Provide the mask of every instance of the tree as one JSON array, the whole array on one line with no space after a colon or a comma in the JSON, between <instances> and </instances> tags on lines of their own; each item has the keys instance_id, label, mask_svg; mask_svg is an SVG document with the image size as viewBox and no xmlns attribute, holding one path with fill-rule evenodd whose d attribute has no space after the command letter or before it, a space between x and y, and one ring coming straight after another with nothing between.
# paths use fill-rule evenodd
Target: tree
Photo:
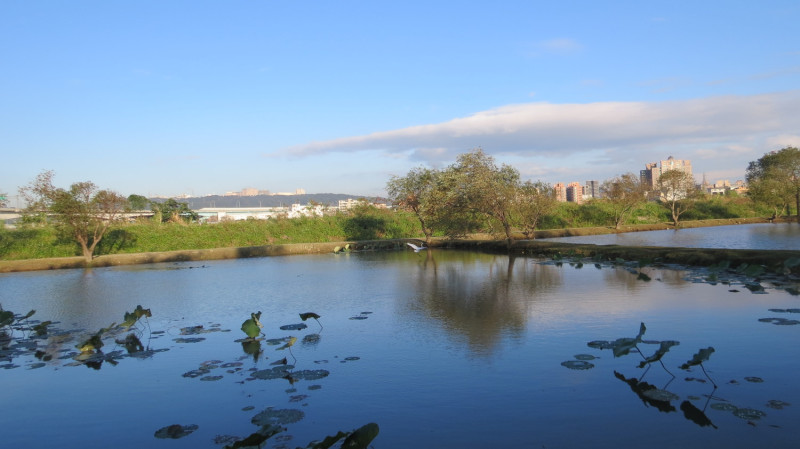
<instances>
[{"instance_id":1,"label":"tree","mask_svg":"<svg viewBox=\"0 0 800 449\"><path fill-rule=\"evenodd\" d=\"M438 174L436 170L419 167L411 170L405 177L393 176L387 184L387 192L393 204L406 210L413 212L418 219L427 244L429 245L435 229L435 224L440 208L436 200L437 178Z\"/></svg>"},{"instance_id":2,"label":"tree","mask_svg":"<svg viewBox=\"0 0 800 449\"><path fill-rule=\"evenodd\" d=\"M121 218L128 205L126 198L110 190L98 190L97 186L90 181L73 183L68 190L57 188L52 184L54 171L44 171L29 185L20 189L20 193L27 202L26 215L33 215L41 218L50 217L58 230L73 239L80 245L83 256L88 263L92 260L95 248L112 225Z\"/></svg>"},{"instance_id":3,"label":"tree","mask_svg":"<svg viewBox=\"0 0 800 449\"><path fill-rule=\"evenodd\" d=\"M131 209L137 211L147 210L150 204L150 200L144 196L135 194L130 194L127 199L129 203Z\"/></svg>"},{"instance_id":4,"label":"tree","mask_svg":"<svg viewBox=\"0 0 800 449\"><path fill-rule=\"evenodd\" d=\"M476 213L485 216L492 228L500 227L505 237L509 248L513 242L512 228L511 224L513 209L520 183L519 171L505 164L500 167L496 166L494 159L479 148L470 152L459 155L455 164L446 169L452 176L451 181L455 182L453 194L460 197L460 202Z\"/></svg>"},{"instance_id":5,"label":"tree","mask_svg":"<svg viewBox=\"0 0 800 449\"><path fill-rule=\"evenodd\" d=\"M800 223L800 149L793 147L787 147L775 152L767 153L756 161L750 162L746 173L746 177L748 184L748 194L753 200L767 204L774 208L777 216L780 207L781 212L794 202L797 212L797 219Z\"/></svg>"},{"instance_id":6,"label":"tree","mask_svg":"<svg viewBox=\"0 0 800 449\"><path fill-rule=\"evenodd\" d=\"M172 198L171 198L161 203L155 202L151 202L151 209L154 213L154 220L160 223L165 222L169 222L185 224L187 221L191 222L199 220L199 215L190 209L187 203L178 201Z\"/></svg>"},{"instance_id":7,"label":"tree","mask_svg":"<svg viewBox=\"0 0 800 449\"><path fill-rule=\"evenodd\" d=\"M693 177L688 173L681 170L668 170L661 174L658 180L655 192L663 205L670 209L673 223L677 227L681 215L693 207L700 194L699 190L696 187Z\"/></svg>"},{"instance_id":8,"label":"tree","mask_svg":"<svg viewBox=\"0 0 800 449\"><path fill-rule=\"evenodd\" d=\"M627 173L606 181L601 185L600 190L605 202L610 205L612 211L615 229L619 229L636 207L646 201L646 197L647 187L641 182L639 178L632 173Z\"/></svg>"},{"instance_id":9,"label":"tree","mask_svg":"<svg viewBox=\"0 0 800 449\"><path fill-rule=\"evenodd\" d=\"M520 186L514 208L514 218L513 222L516 227L520 228L526 239L535 239L535 230L541 218L548 214L554 209L557 204L557 200L555 195L555 191L551 185L539 181L535 182L527 181Z\"/></svg>"}]
</instances>

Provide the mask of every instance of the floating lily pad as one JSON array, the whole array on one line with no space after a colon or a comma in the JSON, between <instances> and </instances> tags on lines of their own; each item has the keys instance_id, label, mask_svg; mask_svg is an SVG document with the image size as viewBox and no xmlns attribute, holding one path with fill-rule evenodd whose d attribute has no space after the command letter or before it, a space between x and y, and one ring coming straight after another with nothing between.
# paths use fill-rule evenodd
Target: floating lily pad
<instances>
[{"instance_id":1,"label":"floating lily pad","mask_svg":"<svg viewBox=\"0 0 800 449\"><path fill-rule=\"evenodd\" d=\"M206 376L201 378L200 380L203 381L217 381L222 379L224 377L220 375L216 375L214 376Z\"/></svg>"},{"instance_id":2,"label":"floating lily pad","mask_svg":"<svg viewBox=\"0 0 800 449\"><path fill-rule=\"evenodd\" d=\"M320 341L320 337L321 338L319 334L308 334L302 339L302 343L305 345L312 345L316 344Z\"/></svg>"},{"instance_id":3,"label":"floating lily pad","mask_svg":"<svg viewBox=\"0 0 800 449\"><path fill-rule=\"evenodd\" d=\"M316 380L324 378L329 376L330 372L322 369L317 370L304 370L293 372L292 371L291 375L294 379L301 380Z\"/></svg>"},{"instance_id":4,"label":"floating lily pad","mask_svg":"<svg viewBox=\"0 0 800 449\"><path fill-rule=\"evenodd\" d=\"M587 346L598 349L612 349L613 347L613 343L609 341L605 341L597 340L596 341L592 341L588 343L587 342Z\"/></svg>"},{"instance_id":5,"label":"floating lily pad","mask_svg":"<svg viewBox=\"0 0 800 449\"><path fill-rule=\"evenodd\" d=\"M168 426L157 430L154 435L156 438L165 439L176 439L184 437L188 435L197 430L200 426L192 424L183 426L178 424L172 425Z\"/></svg>"},{"instance_id":6,"label":"floating lily pad","mask_svg":"<svg viewBox=\"0 0 800 449\"><path fill-rule=\"evenodd\" d=\"M251 405L250 406L246 406L241 409L243 411L250 411L254 409L255 409L255 407Z\"/></svg>"},{"instance_id":7,"label":"floating lily pad","mask_svg":"<svg viewBox=\"0 0 800 449\"><path fill-rule=\"evenodd\" d=\"M711 408L715 410L724 411L734 412L734 411L738 410L738 407L732 404L728 403L717 402L719 403L714 403L710 405Z\"/></svg>"},{"instance_id":8,"label":"floating lily pad","mask_svg":"<svg viewBox=\"0 0 800 449\"><path fill-rule=\"evenodd\" d=\"M734 415L742 419L751 420L757 420L767 415L765 412L756 409L746 408L739 408L733 412Z\"/></svg>"},{"instance_id":9,"label":"floating lily pad","mask_svg":"<svg viewBox=\"0 0 800 449\"><path fill-rule=\"evenodd\" d=\"M581 360L571 360L560 363L561 365L574 370L587 370L593 368L595 365L589 362Z\"/></svg>"},{"instance_id":10,"label":"floating lily pad","mask_svg":"<svg viewBox=\"0 0 800 449\"><path fill-rule=\"evenodd\" d=\"M300 395L296 395L290 396L289 401L291 403L297 402L301 402L308 398L309 396L305 394L298 394Z\"/></svg>"},{"instance_id":11,"label":"floating lily pad","mask_svg":"<svg viewBox=\"0 0 800 449\"><path fill-rule=\"evenodd\" d=\"M575 359L581 361L589 361L598 358L594 356L589 354L578 354L573 356Z\"/></svg>"},{"instance_id":12,"label":"floating lily pad","mask_svg":"<svg viewBox=\"0 0 800 449\"><path fill-rule=\"evenodd\" d=\"M183 338L179 337L172 340L176 342L177 343L197 343L205 340L205 338L201 337L195 337Z\"/></svg>"},{"instance_id":13,"label":"floating lily pad","mask_svg":"<svg viewBox=\"0 0 800 449\"><path fill-rule=\"evenodd\" d=\"M250 421L257 426L282 425L296 423L304 418L304 412L296 409L274 409L270 406L256 415Z\"/></svg>"},{"instance_id":14,"label":"floating lily pad","mask_svg":"<svg viewBox=\"0 0 800 449\"><path fill-rule=\"evenodd\" d=\"M679 399L679 396L666 390L654 388L642 392L642 395L646 397L654 400L668 402L674 400Z\"/></svg>"},{"instance_id":15,"label":"floating lily pad","mask_svg":"<svg viewBox=\"0 0 800 449\"><path fill-rule=\"evenodd\" d=\"M779 400L769 400L766 404L766 406L775 409L783 409L783 408L791 405L790 403Z\"/></svg>"},{"instance_id":16,"label":"floating lily pad","mask_svg":"<svg viewBox=\"0 0 800 449\"><path fill-rule=\"evenodd\" d=\"M753 383L763 383L764 381L762 378L754 376L748 376L744 378L747 381Z\"/></svg>"},{"instance_id":17,"label":"floating lily pad","mask_svg":"<svg viewBox=\"0 0 800 449\"><path fill-rule=\"evenodd\" d=\"M775 325L795 325L800 324L800 321L798 320L789 319L776 317L770 317L768 318L761 318L757 321L762 322L766 322L771 323Z\"/></svg>"},{"instance_id":18,"label":"floating lily pad","mask_svg":"<svg viewBox=\"0 0 800 449\"><path fill-rule=\"evenodd\" d=\"M344 358L345 361L355 361L360 360L360 357L356 356L349 356Z\"/></svg>"},{"instance_id":19,"label":"floating lily pad","mask_svg":"<svg viewBox=\"0 0 800 449\"><path fill-rule=\"evenodd\" d=\"M316 385L311 385L307 387L309 389L307 390L315 391L313 390L318 390L322 388L322 386L320 385L314 384Z\"/></svg>"},{"instance_id":20,"label":"floating lily pad","mask_svg":"<svg viewBox=\"0 0 800 449\"><path fill-rule=\"evenodd\" d=\"M297 324L292 324L280 326L281 331L282 330L302 330L308 327L306 324L302 323L295 323Z\"/></svg>"},{"instance_id":21,"label":"floating lily pad","mask_svg":"<svg viewBox=\"0 0 800 449\"><path fill-rule=\"evenodd\" d=\"M229 362L221 365L219 365L223 368L231 368L240 367L244 364L240 362Z\"/></svg>"},{"instance_id":22,"label":"floating lily pad","mask_svg":"<svg viewBox=\"0 0 800 449\"><path fill-rule=\"evenodd\" d=\"M270 369L259 370L253 373L252 376L257 379L267 380L283 378L288 374L293 367L292 365L284 365L280 366L276 366Z\"/></svg>"},{"instance_id":23,"label":"floating lily pad","mask_svg":"<svg viewBox=\"0 0 800 449\"><path fill-rule=\"evenodd\" d=\"M209 373L210 371L211 370L197 369L199 370L195 370L189 371L183 374L182 377L192 378L196 378L204 375Z\"/></svg>"},{"instance_id":24,"label":"floating lily pad","mask_svg":"<svg viewBox=\"0 0 800 449\"><path fill-rule=\"evenodd\" d=\"M359 316L355 316L348 318L351 320L365 320L369 317L361 315Z\"/></svg>"}]
</instances>

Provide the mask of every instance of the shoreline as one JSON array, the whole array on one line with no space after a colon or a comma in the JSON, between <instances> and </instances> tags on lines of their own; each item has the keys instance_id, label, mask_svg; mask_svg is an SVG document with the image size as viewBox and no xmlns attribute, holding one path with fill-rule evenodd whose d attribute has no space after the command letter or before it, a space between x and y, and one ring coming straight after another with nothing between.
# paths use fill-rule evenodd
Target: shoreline
<instances>
[{"instance_id":1,"label":"shoreline","mask_svg":"<svg viewBox=\"0 0 800 449\"><path fill-rule=\"evenodd\" d=\"M742 263L768 265L782 264L787 259L800 256L800 251L648 247L629 247L614 245L597 245L544 242L536 240L516 240L509 251L504 240L497 240L485 235L475 235L468 239L458 240L435 239L431 244L432 248L470 249L475 250L547 257L559 257L565 255L633 260L658 260L668 263L706 266L728 261L738 265ZM171 251L104 255L96 257L89 263L81 256L70 257L0 261L0 273L82 268L90 268L157 263L236 259L241 258L333 253L335 249L349 244L353 251L386 250L402 250L407 242L419 243L421 239L406 239L289 244ZM535 231L535 239L676 229L670 224L627 225L620 228L606 227L571 228ZM691 228L760 223L769 223L767 218L740 218L690 221L682 222L679 228ZM791 222L793 218L779 218L775 222Z\"/></svg>"}]
</instances>

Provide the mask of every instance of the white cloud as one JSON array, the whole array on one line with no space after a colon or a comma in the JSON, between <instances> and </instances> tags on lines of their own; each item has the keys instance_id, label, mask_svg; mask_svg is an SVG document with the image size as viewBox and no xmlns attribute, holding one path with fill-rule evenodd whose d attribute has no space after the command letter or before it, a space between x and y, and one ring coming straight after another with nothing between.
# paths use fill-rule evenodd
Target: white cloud
<instances>
[{"instance_id":1,"label":"white cloud","mask_svg":"<svg viewBox=\"0 0 800 449\"><path fill-rule=\"evenodd\" d=\"M768 150L764 145L798 145L795 132L800 128L800 90L747 96L726 96L664 102L603 102L583 104L556 104L541 102L507 105L444 122L309 143L288 148L285 152L297 156L308 156L334 152L349 152L377 150L387 153L405 153L413 160L426 161L433 165L475 147L482 147L487 153L509 157L544 159L560 161L568 166L576 166L591 157L593 163L611 167L624 161L637 164L661 159L673 153L677 158L720 159L720 163L737 163L746 165L748 160L755 160ZM639 170L638 165L620 171Z\"/></svg>"}]
</instances>

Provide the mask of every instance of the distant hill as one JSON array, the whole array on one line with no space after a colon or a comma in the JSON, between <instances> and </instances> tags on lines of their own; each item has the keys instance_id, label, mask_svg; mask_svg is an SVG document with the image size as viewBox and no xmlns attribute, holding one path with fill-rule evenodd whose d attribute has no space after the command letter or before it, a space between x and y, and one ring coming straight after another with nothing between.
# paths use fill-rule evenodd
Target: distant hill
<instances>
[{"instance_id":1,"label":"distant hill","mask_svg":"<svg viewBox=\"0 0 800 449\"><path fill-rule=\"evenodd\" d=\"M229 196L222 196L218 195L210 196L181 198L177 201L188 204L190 209L194 210L213 207L220 208L245 207L268 207L289 206L292 204L308 204L311 200L324 205L337 206L339 200L366 198L367 200L375 202L385 202L386 200L382 198L368 197L361 195L340 194L328 193L318 193L314 194L286 195ZM150 201L162 202L164 199L155 198Z\"/></svg>"}]
</instances>

